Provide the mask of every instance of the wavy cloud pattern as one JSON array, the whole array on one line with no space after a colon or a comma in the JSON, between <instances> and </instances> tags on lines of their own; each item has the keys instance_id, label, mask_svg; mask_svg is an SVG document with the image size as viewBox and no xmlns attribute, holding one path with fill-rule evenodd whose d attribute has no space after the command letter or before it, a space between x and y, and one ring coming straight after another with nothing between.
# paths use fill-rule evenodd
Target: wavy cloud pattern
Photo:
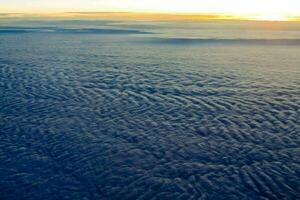
<instances>
[{"instance_id":1,"label":"wavy cloud pattern","mask_svg":"<svg viewBox=\"0 0 300 200\"><path fill-rule=\"evenodd\" d=\"M265 45L249 45L245 43L234 45L188 45L181 43L176 46L164 43L138 42L149 40L148 36L137 35L150 30L144 29L129 35L127 30L121 34L64 34L52 33L18 34L12 33L0 34L0 176L0 199L223 199L299 199L300 148L300 69L299 46Z\"/></svg>"}]
</instances>

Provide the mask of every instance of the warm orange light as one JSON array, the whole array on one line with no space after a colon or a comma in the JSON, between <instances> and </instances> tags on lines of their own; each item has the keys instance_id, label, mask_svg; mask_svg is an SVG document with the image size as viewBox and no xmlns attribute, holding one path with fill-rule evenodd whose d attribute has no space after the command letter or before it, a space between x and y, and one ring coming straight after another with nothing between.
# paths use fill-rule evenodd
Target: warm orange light
<instances>
[{"instance_id":1,"label":"warm orange light","mask_svg":"<svg viewBox=\"0 0 300 200\"><path fill-rule=\"evenodd\" d=\"M178 0L96 0L26 0L0 0L0 13L23 13L28 14L32 13L37 14L75 12L112 12L116 13L120 12L143 13L162 13L180 16L181 15L214 15L218 18L226 18L248 20L286 21L291 20L298 20L300 15L300 0L184 0L186 1Z\"/></svg>"},{"instance_id":2,"label":"warm orange light","mask_svg":"<svg viewBox=\"0 0 300 200\"><path fill-rule=\"evenodd\" d=\"M295 16L289 17L291 16L269 15L250 15L234 14L236 15L224 14L202 13L203 14L195 13L164 13L142 12L49 12L47 13L9 13L0 15L0 20L2 16L3 17L36 17L67 18L89 18L121 19L147 20L199 20L203 19L220 20L242 20L265 21L272 21L276 22L283 21L296 21L300 22L300 17Z\"/></svg>"}]
</instances>

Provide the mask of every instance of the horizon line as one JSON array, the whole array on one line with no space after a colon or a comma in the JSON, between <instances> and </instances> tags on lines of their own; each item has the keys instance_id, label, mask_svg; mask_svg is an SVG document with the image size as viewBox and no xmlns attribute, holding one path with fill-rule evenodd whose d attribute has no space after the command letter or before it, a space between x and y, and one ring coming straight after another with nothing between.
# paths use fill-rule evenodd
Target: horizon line
<instances>
[{"instance_id":1,"label":"horizon line","mask_svg":"<svg viewBox=\"0 0 300 200\"><path fill-rule=\"evenodd\" d=\"M284 16L279 19L269 19L259 18L262 16L258 14L243 14L221 13L188 13L180 12L176 13L172 12L144 12L122 11L69 11L64 12L53 12L29 13L22 12L0 13L0 19L7 18L45 18L106 18L112 18L114 19L119 18L123 18L139 20L228 20L251 21L275 21L296 22L300 22L300 16Z\"/></svg>"}]
</instances>

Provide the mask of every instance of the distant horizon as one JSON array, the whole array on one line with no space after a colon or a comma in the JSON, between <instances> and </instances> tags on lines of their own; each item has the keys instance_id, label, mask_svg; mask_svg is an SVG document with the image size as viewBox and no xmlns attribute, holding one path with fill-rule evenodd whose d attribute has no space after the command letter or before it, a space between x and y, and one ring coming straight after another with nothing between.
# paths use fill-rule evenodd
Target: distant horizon
<instances>
[{"instance_id":1,"label":"distant horizon","mask_svg":"<svg viewBox=\"0 0 300 200\"><path fill-rule=\"evenodd\" d=\"M44 16L57 17L71 15L70 13L78 13L75 15L87 15L92 13L103 16L103 13L110 13L110 17L116 17L111 14L112 13L119 16L121 12L123 17L133 17L142 18L148 15L147 18L152 18L151 14L157 19L165 19L166 14L168 19L182 19L204 19L208 18L219 19L256 20L265 21L300 21L300 2L293 0L207 0L200 1L196 0L187 0L183 2L179 0L154 0L150 1L140 0L96 0L38 0L40 1L32 0L0 0L0 13L11 13L26 16ZM162 17L158 17L158 15L163 15ZM123 14L127 12L127 16Z\"/></svg>"},{"instance_id":2,"label":"distant horizon","mask_svg":"<svg viewBox=\"0 0 300 200\"><path fill-rule=\"evenodd\" d=\"M141 20L227 20L250 21L269 21L278 22L282 21L287 22L300 22L300 16L283 16L280 18L265 18L261 15L241 15L226 13L222 14L218 13L189 13L179 12L175 13L169 12L147 12L115 11L68 11L63 12L41 12L37 13L13 12L0 12L0 18L36 18L40 17L51 18L115 18L121 18Z\"/></svg>"}]
</instances>

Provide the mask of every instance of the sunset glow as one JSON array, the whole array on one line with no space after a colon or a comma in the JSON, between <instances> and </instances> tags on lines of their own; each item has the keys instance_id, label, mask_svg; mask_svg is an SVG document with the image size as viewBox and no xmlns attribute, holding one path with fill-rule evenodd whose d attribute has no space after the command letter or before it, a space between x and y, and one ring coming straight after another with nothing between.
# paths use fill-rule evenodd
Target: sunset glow
<instances>
[{"instance_id":1,"label":"sunset glow","mask_svg":"<svg viewBox=\"0 0 300 200\"><path fill-rule=\"evenodd\" d=\"M170 14L201 15L232 16L231 18L274 21L285 21L300 16L300 2L296 0L208 0L201 1L197 0L189 0L185 1L175 0L154 0L150 1L140 0L107 0L109 1L101 0L41 0L37 1L33 0L0 0L0 13L5 14L3 13L42 14L72 12L112 12L117 13L122 12L145 13L165 13Z\"/></svg>"},{"instance_id":2,"label":"sunset glow","mask_svg":"<svg viewBox=\"0 0 300 200\"><path fill-rule=\"evenodd\" d=\"M287 17L278 15L261 15L261 16L249 17L249 19L256 20L272 21L287 21L291 20Z\"/></svg>"}]
</instances>

